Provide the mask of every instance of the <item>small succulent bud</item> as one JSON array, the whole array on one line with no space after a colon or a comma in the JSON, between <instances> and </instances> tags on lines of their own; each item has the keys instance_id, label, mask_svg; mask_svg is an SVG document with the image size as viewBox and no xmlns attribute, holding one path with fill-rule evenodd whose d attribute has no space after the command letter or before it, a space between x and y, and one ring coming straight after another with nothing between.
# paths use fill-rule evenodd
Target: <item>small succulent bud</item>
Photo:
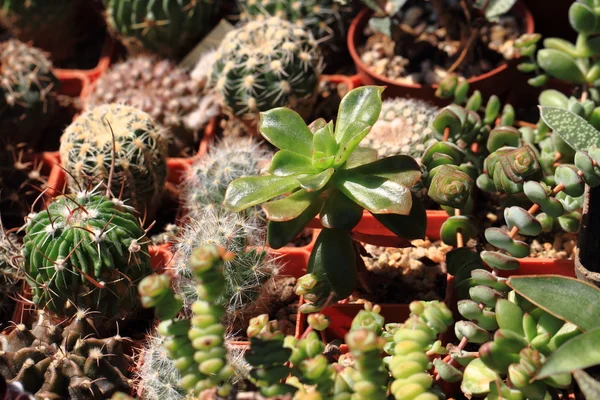
<instances>
[{"instance_id":1,"label":"small succulent bud","mask_svg":"<svg viewBox=\"0 0 600 400\"><path fill-rule=\"evenodd\" d=\"M315 314L309 314L307 318L308 323L314 330L321 331L325 330L329 326L330 322L328 317L323 314L317 313Z\"/></svg>"}]
</instances>

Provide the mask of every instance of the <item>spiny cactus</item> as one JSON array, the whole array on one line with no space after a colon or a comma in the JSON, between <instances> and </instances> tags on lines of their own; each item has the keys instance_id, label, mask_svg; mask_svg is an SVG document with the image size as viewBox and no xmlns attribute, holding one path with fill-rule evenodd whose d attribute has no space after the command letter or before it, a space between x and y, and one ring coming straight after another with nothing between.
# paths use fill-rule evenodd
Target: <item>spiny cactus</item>
<instances>
[{"instance_id":1,"label":"spiny cactus","mask_svg":"<svg viewBox=\"0 0 600 400\"><path fill-rule=\"evenodd\" d=\"M21 288L20 284L23 277L19 267L20 244L16 235L6 233L0 222L0 293L2 293L0 300L0 321L4 321L8 320L17 294Z\"/></svg>"},{"instance_id":2,"label":"spiny cactus","mask_svg":"<svg viewBox=\"0 0 600 400\"><path fill-rule=\"evenodd\" d=\"M88 400L108 398L117 391L129 392L132 383L129 377L130 358L124 354L124 346L126 339L118 335L103 339L94 337L95 330L83 311L79 311L64 329L60 324L55 324L46 313L40 312L31 330L23 324L16 324L10 332L0 335L0 375L8 381L20 383L27 392L34 394L36 399L57 399L68 398L76 400Z\"/></svg>"},{"instance_id":3,"label":"spiny cactus","mask_svg":"<svg viewBox=\"0 0 600 400\"><path fill-rule=\"evenodd\" d=\"M175 290L181 297L187 309L199 298L188 264L188 260L194 249L206 244L215 244L234 254L233 258L225 261L224 267L225 281L224 295L217 299L216 304L225 308L225 319L232 327L233 331L241 329L246 319L250 316L267 311L274 296L275 290L273 278L277 275L279 266L276 260L265 251L257 250L247 250L248 246L264 243L263 229L255 227L251 220L234 213L223 213L207 210L188 224L183 232L179 243L175 245L175 254L172 267L176 270Z\"/></svg>"},{"instance_id":4,"label":"spiny cactus","mask_svg":"<svg viewBox=\"0 0 600 400\"><path fill-rule=\"evenodd\" d=\"M52 65L41 51L31 47L17 40L11 39L0 44L0 137L2 141L16 143L24 142L30 145L35 145L43 132L49 126L58 107L56 96L60 83L51 71Z\"/></svg>"},{"instance_id":5,"label":"spiny cactus","mask_svg":"<svg viewBox=\"0 0 600 400\"><path fill-rule=\"evenodd\" d=\"M221 141L211 146L207 155L197 160L188 174L184 186L184 206L192 217L207 208L217 211L221 211L225 193L229 184L234 180L244 176L250 176L259 173L261 169L267 165L272 155L264 146L255 139L248 137L240 138L226 137ZM246 215L253 219L257 214L258 209L247 210Z\"/></svg>"},{"instance_id":6,"label":"spiny cactus","mask_svg":"<svg viewBox=\"0 0 600 400\"><path fill-rule=\"evenodd\" d=\"M224 107L231 113L245 120L256 121L259 112L278 107L288 106L306 117L314 105L322 64L322 57L311 34L303 29L276 17L272 17L262 21L252 21L226 35L216 53L211 75L210 83L221 97Z\"/></svg>"},{"instance_id":7,"label":"spiny cactus","mask_svg":"<svg viewBox=\"0 0 600 400\"><path fill-rule=\"evenodd\" d=\"M30 215L25 227L23 255L27 283L32 287L34 304L58 314L73 314L78 307L98 312L98 316L112 318L126 315L134 311L138 303L136 284L151 271L147 245L144 239L145 233L131 208L119 200L88 192L81 192L77 195L61 196L54 198L44 211Z\"/></svg>"},{"instance_id":8,"label":"spiny cactus","mask_svg":"<svg viewBox=\"0 0 600 400\"><path fill-rule=\"evenodd\" d=\"M346 29L351 21L356 8L351 4L342 5L333 0L310 0L306 1L294 0L244 0L240 2L242 10L241 16L243 20L263 20L269 16L276 16L291 22L310 31L329 60L344 48L346 37Z\"/></svg>"},{"instance_id":9,"label":"spiny cactus","mask_svg":"<svg viewBox=\"0 0 600 400\"><path fill-rule=\"evenodd\" d=\"M372 128L370 134L365 137L362 144L377 150L380 157L386 157L401 154L408 155L418 160L432 138L432 132L430 125L436 115L438 108L424 101L406 98L396 98L383 101L380 117Z\"/></svg>"},{"instance_id":10,"label":"spiny cactus","mask_svg":"<svg viewBox=\"0 0 600 400\"><path fill-rule=\"evenodd\" d=\"M208 0L166 0L162 1L132 0L105 0L108 24L120 37L131 52L149 51L164 57L173 58L181 58L196 45L218 22L217 14L220 1Z\"/></svg>"},{"instance_id":11,"label":"spiny cactus","mask_svg":"<svg viewBox=\"0 0 600 400\"><path fill-rule=\"evenodd\" d=\"M213 96L201 96L202 85L191 79L188 73L169 60L161 60L146 56L139 56L114 66L108 71L96 82L94 91L87 101L87 106L91 108L110 103L117 103L135 107L151 115L155 121L166 129L160 131L169 143L169 155L176 156L190 151L198 141L201 130L209 121L219 113L218 106Z\"/></svg>"},{"instance_id":12,"label":"spiny cactus","mask_svg":"<svg viewBox=\"0 0 600 400\"><path fill-rule=\"evenodd\" d=\"M110 187L113 195L130 202L139 212L152 214L153 209L157 206L161 198L167 173L166 166L167 150L157 124L148 114L133 107L115 104L100 106L86 112L77 118L65 131L61 137L60 153L62 166L69 175L69 186L73 191L77 191L100 178L107 185L113 171Z\"/></svg>"}]
</instances>

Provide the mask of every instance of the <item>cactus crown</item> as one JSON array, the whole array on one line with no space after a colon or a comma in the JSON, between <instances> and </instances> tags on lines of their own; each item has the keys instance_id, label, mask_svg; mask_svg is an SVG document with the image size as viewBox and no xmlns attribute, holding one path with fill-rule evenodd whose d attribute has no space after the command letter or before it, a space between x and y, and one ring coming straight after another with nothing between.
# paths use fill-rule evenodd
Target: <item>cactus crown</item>
<instances>
[{"instance_id":1,"label":"cactus crown","mask_svg":"<svg viewBox=\"0 0 600 400\"><path fill-rule=\"evenodd\" d=\"M252 21L227 34L216 53L211 76L210 84L222 98L225 107L233 114L247 120L256 120L259 112L277 107L288 106L305 115L309 113L315 101L315 96L322 67L322 57L310 33L276 17L272 17L262 21Z\"/></svg>"},{"instance_id":2,"label":"cactus crown","mask_svg":"<svg viewBox=\"0 0 600 400\"><path fill-rule=\"evenodd\" d=\"M132 107L115 104L110 104L97 107L79 116L65 131L61 137L60 153L62 165L69 175L69 185L73 191L81 190L81 186L100 179L107 185L114 164L114 170L110 184L110 189L115 196L130 200L132 205L141 212L155 207L161 198L166 177L166 147L155 122L148 114Z\"/></svg>"}]
</instances>

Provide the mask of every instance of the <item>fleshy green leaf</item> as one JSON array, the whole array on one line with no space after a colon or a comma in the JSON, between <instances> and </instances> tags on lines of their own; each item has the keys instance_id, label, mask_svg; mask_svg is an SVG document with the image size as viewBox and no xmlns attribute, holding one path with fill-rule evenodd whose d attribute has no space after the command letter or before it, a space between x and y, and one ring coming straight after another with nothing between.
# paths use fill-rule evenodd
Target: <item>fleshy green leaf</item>
<instances>
[{"instance_id":1,"label":"fleshy green leaf","mask_svg":"<svg viewBox=\"0 0 600 400\"><path fill-rule=\"evenodd\" d=\"M319 170L313 167L311 158L305 156L288 150L279 150L273 157L269 166L268 171L270 173L277 176L287 176L297 174L314 174L319 172Z\"/></svg>"},{"instance_id":2,"label":"fleshy green leaf","mask_svg":"<svg viewBox=\"0 0 600 400\"><path fill-rule=\"evenodd\" d=\"M346 162L345 167L347 169L355 168L355 167L375 161L378 157L377 150L366 147L357 147L352 153Z\"/></svg>"},{"instance_id":3,"label":"fleshy green leaf","mask_svg":"<svg viewBox=\"0 0 600 400\"><path fill-rule=\"evenodd\" d=\"M600 147L600 132L598 131L583 118L573 113L561 108L555 107L540 107L541 116L544 122L570 146L577 151L583 150L584 151L593 146Z\"/></svg>"},{"instance_id":4,"label":"fleshy green leaf","mask_svg":"<svg viewBox=\"0 0 600 400\"><path fill-rule=\"evenodd\" d=\"M345 163L352 153L359 145L365 136L369 133L371 126L367 125L360 121L355 121L348 126L338 144L339 146L334 159L334 166L338 167Z\"/></svg>"},{"instance_id":5,"label":"fleshy green leaf","mask_svg":"<svg viewBox=\"0 0 600 400\"><path fill-rule=\"evenodd\" d=\"M340 143L342 138L350 125L354 122L361 122L366 126L371 126L376 122L380 115L382 102L381 97L384 87L372 86L363 86L352 90L346 94L341 101L339 108L336 122L335 137L336 141Z\"/></svg>"},{"instance_id":6,"label":"fleshy green leaf","mask_svg":"<svg viewBox=\"0 0 600 400\"><path fill-rule=\"evenodd\" d=\"M288 193L299 187L298 176L283 177L271 176L253 176L240 178L235 180L229 185L225 194L224 206L235 212L241 211L247 208L267 201L280 195Z\"/></svg>"},{"instance_id":7,"label":"fleshy green leaf","mask_svg":"<svg viewBox=\"0 0 600 400\"><path fill-rule=\"evenodd\" d=\"M425 206L423 204L416 194L411 192L412 200L412 206L409 215L391 214L372 214L374 218L378 221L394 234L405 239L411 240L424 238L425 236L427 225L427 219Z\"/></svg>"},{"instance_id":8,"label":"fleshy green leaf","mask_svg":"<svg viewBox=\"0 0 600 400\"><path fill-rule=\"evenodd\" d=\"M271 248L278 249L286 245L297 236L318 213L322 206L324 200L324 196L317 196L301 214L297 218L283 222L269 221L267 225L267 243Z\"/></svg>"},{"instance_id":9,"label":"fleshy green leaf","mask_svg":"<svg viewBox=\"0 0 600 400\"><path fill-rule=\"evenodd\" d=\"M301 178L298 179L302 188L309 192L317 191L324 187L327 184L334 172L334 168L330 168L317 174L312 175Z\"/></svg>"},{"instance_id":10,"label":"fleshy green leaf","mask_svg":"<svg viewBox=\"0 0 600 400\"><path fill-rule=\"evenodd\" d=\"M544 276L513 276L508 279L507 283L512 289L532 303L558 318L568 321L585 331L593 329L600 326L600 289L576 279L552 275Z\"/></svg>"},{"instance_id":11,"label":"fleshy green leaf","mask_svg":"<svg viewBox=\"0 0 600 400\"><path fill-rule=\"evenodd\" d=\"M326 156L331 156L336 154L338 147L333 134L333 122L329 122L329 123L319 129L314 133L313 140L313 147L314 151L324 154Z\"/></svg>"},{"instance_id":12,"label":"fleshy green leaf","mask_svg":"<svg viewBox=\"0 0 600 400\"><path fill-rule=\"evenodd\" d=\"M275 108L260 114L259 130L265 139L278 148L282 150L288 150L308 157L312 157L312 149L313 135L302 118L299 114L287 108Z\"/></svg>"},{"instance_id":13,"label":"fleshy green leaf","mask_svg":"<svg viewBox=\"0 0 600 400\"><path fill-rule=\"evenodd\" d=\"M304 212L315 198L319 195L319 191L309 192L305 190L299 190L293 194L282 199L272 201L263 204L262 208L266 215L267 219L274 221L288 221L297 217Z\"/></svg>"},{"instance_id":14,"label":"fleshy green leaf","mask_svg":"<svg viewBox=\"0 0 600 400\"><path fill-rule=\"evenodd\" d=\"M558 50L552 49L543 49L537 52L537 61L541 68L549 75L558 79L577 84L585 84L586 82L585 76L575 61L575 59L569 55Z\"/></svg>"},{"instance_id":15,"label":"fleshy green leaf","mask_svg":"<svg viewBox=\"0 0 600 400\"><path fill-rule=\"evenodd\" d=\"M338 190L334 190L326 199L321 210L320 217L322 225L328 228L335 229L352 230L360 221L363 215L363 208L351 200Z\"/></svg>"},{"instance_id":16,"label":"fleshy green leaf","mask_svg":"<svg viewBox=\"0 0 600 400\"><path fill-rule=\"evenodd\" d=\"M600 365L600 348L597 346L600 341L600 327L598 327L571 339L565 343L552 353L536 376L537 379L542 379L549 376L566 372L570 373L578 369L582 369L597 365Z\"/></svg>"},{"instance_id":17,"label":"fleshy green leaf","mask_svg":"<svg viewBox=\"0 0 600 400\"><path fill-rule=\"evenodd\" d=\"M382 177L392 180L406 187L411 187L417 183L421 177L421 170L417 162L412 157L404 155L394 155L396 156L387 157L349 170L349 172Z\"/></svg>"},{"instance_id":18,"label":"fleshy green leaf","mask_svg":"<svg viewBox=\"0 0 600 400\"><path fill-rule=\"evenodd\" d=\"M465 369L463 373L463 379L461 385L461 389L464 394L468 396L471 395L484 395L490 391L490 383L501 380L499 375L484 364L482 360L478 358L472 361Z\"/></svg>"},{"instance_id":19,"label":"fleshy green leaf","mask_svg":"<svg viewBox=\"0 0 600 400\"><path fill-rule=\"evenodd\" d=\"M338 184L338 188L349 198L364 208L376 214L384 214L389 213L405 215L409 215L412 205L412 198L410 190L403 186L393 181L384 178L348 173L343 178Z\"/></svg>"}]
</instances>

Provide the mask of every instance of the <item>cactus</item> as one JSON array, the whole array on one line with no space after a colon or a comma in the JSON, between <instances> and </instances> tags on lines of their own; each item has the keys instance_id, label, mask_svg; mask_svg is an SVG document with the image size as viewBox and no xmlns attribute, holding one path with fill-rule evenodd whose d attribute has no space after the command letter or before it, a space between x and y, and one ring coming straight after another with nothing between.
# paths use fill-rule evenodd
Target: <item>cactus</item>
<instances>
[{"instance_id":1,"label":"cactus","mask_svg":"<svg viewBox=\"0 0 600 400\"><path fill-rule=\"evenodd\" d=\"M432 132L430 125L436 115L438 108L424 101L404 98L386 99L382 104L382 110L379 118L371 130L370 134L365 137L363 145L376 149L380 157L386 157L401 154L408 155L418 160L432 138Z\"/></svg>"},{"instance_id":2,"label":"cactus","mask_svg":"<svg viewBox=\"0 0 600 400\"><path fill-rule=\"evenodd\" d=\"M217 16L219 1L209 0L170 0L149 2L145 0L105 0L108 25L114 30L131 52L149 51L168 58L181 58L196 45L218 22Z\"/></svg>"},{"instance_id":3,"label":"cactus","mask_svg":"<svg viewBox=\"0 0 600 400\"><path fill-rule=\"evenodd\" d=\"M276 17L272 17L262 21L252 21L226 35L216 53L211 75L210 84L220 96L224 107L227 111L245 120L256 121L259 112L274 108L288 106L307 118L314 104L322 65L322 57L310 33Z\"/></svg>"},{"instance_id":4,"label":"cactus","mask_svg":"<svg viewBox=\"0 0 600 400\"><path fill-rule=\"evenodd\" d=\"M91 108L110 103L117 103L135 107L151 115L155 121L166 129L160 131L170 144L169 155L174 156L187 152L199 141L199 134L208 121L219 113L218 106L211 96L201 96L201 85L190 78L188 73L169 60L159 60L155 58L146 56L139 56L114 66L96 82L94 91L87 101L87 107Z\"/></svg>"},{"instance_id":5,"label":"cactus","mask_svg":"<svg viewBox=\"0 0 600 400\"><path fill-rule=\"evenodd\" d=\"M178 243L175 247L173 266L176 272L175 290L181 297L186 308L189 309L198 298L195 282L188 265L188 261L194 249L206 244L215 244L234 254L233 259L225 261L224 267L225 279L224 295L217 299L216 304L224 307L226 312L224 320L231 325L234 331L241 328L248 317L268 309L275 290L273 279L277 274L279 266L275 259L266 252L257 249L247 250L248 246L264 243L263 229L258 228L249 219L234 213L220 213L207 209L203 214L196 216L185 228Z\"/></svg>"},{"instance_id":6,"label":"cactus","mask_svg":"<svg viewBox=\"0 0 600 400\"><path fill-rule=\"evenodd\" d=\"M83 311L78 311L69 324L63 328L60 324L54 324L46 313L40 312L31 330L23 324L16 324L10 332L0 335L0 375L10 383L20 383L27 392L35 394L36 399L49 399L68 398L77 400L86 399L104 399L119 391L129 392L131 385L128 370L131 364L129 357L124 354L124 338L119 335L103 339L94 337L95 330Z\"/></svg>"},{"instance_id":7,"label":"cactus","mask_svg":"<svg viewBox=\"0 0 600 400\"><path fill-rule=\"evenodd\" d=\"M2 141L14 144L24 142L30 145L35 145L44 131L50 124L58 107L56 96L60 83L51 71L52 65L41 51L31 47L17 40L8 40L0 44L0 137Z\"/></svg>"},{"instance_id":8,"label":"cactus","mask_svg":"<svg viewBox=\"0 0 600 400\"><path fill-rule=\"evenodd\" d=\"M202 213L203 209L221 210L227 186L234 180L241 177L253 175L259 173L261 169L267 165L272 155L262 144L250 137L241 138L225 137L222 141L212 145L207 154L195 162L186 178L184 186L184 205L189 215L193 216ZM249 209L245 214L254 221L258 215L258 208Z\"/></svg>"},{"instance_id":9,"label":"cactus","mask_svg":"<svg viewBox=\"0 0 600 400\"><path fill-rule=\"evenodd\" d=\"M147 114L133 107L111 104L97 107L81 115L67 128L61 137L60 153L62 166L69 175L69 185L73 191L78 191L87 184L99 178L107 185L113 171L110 187L112 193L120 198L130 200L137 211L151 213L160 201L166 177L166 147L155 121Z\"/></svg>"},{"instance_id":10,"label":"cactus","mask_svg":"<svg viewBox=\"0 0 600 400\"><path fill-rule=\"evenodd\" d=\"M2 297L0 300L0 321L8 321L18 292L22 289L20 283L23 278L21 270L19 268L19 261L20 245L16 236L5 232L0 222L0 293L2 293Z\"/></svg>"},{"instance_id":11,"label":"cactus","mask_svg":"<svg viewBox=\"0 0 600 400\"><path fill-rule=\"evenodd\" d=\"M45 210L30 216L25 228L23 255L27 282L32 288L34 304L58 314L72 314L77 307L96 311L98 316L111 319L134 312L138 302L135 287L140 280L151 271L147 245L144 240L145 233L130 207L118 200L87 192L82 192L77 195L55 197Z\"/></svg>"},{"instance_id":12,"label":"cactus","mask_svg":"<svg viewBox=\"0 0 600 400\"><path fill-rule=\"evenodd\" d=\"M276 16L289 21L311 32L313 36L318 43L327 59L333 61L333 57L345 48L346 30L357 8L351 4L342 5L333 0L310 0L306 1L292 0L244 0L240 2L242 10L241 16L243 20L262 20L270 16Z\"/></svg>"}]
</instances>

